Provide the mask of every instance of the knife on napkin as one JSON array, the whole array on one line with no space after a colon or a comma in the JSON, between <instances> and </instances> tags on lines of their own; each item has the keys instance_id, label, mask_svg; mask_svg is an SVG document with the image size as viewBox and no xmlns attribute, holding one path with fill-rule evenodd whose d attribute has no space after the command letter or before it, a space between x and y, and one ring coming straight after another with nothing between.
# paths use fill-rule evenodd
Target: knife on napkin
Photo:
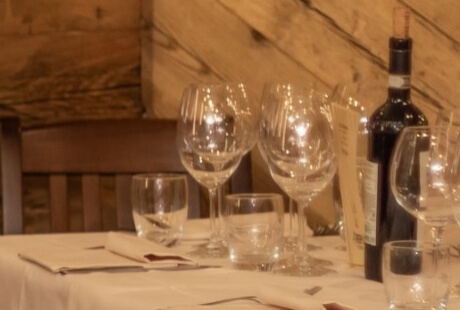
<instances>
[{"instance_id":1,"label":"knife on napkin","mask_svg":"<svg viewBox=\"0 0 460 310\"><path fill-rule=\"evenodd\" d=\"M180 254L170 248L136 236L124 233L116 232L109 232L105 246L105 249L122 256L141 262L155 265L158 267L162 265L168 265L168 266L181 264L182 265L199 265L193 258Z\"/></svg>"}]
</instances>

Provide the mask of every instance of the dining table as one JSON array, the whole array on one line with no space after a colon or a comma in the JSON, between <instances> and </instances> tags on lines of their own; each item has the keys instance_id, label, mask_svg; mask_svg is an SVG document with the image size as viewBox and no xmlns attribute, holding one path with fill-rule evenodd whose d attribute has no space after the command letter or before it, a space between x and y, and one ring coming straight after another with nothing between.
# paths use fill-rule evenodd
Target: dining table
<instances>
[{"instance_id":1,"label":"dining table","mask_svg":"<svg viewBox=\"0 0 460 310\"><path fill-rule=\"evenodd\" d=\"M62 309L77 310L101 309L118 310L245 309L312 309L368 310L388 309L383 283L365 279L363 267L349 264L344 238L337 236L308 237L308 242L311 246L311 256L331 261L332 274L316 277L288 276L278 272L243 270L234 268L228 258L200 258L197 265L178 264L175 268L165 265L161 267L139 268L134 261L132 266L121 266L111 265L102 256L102 263L84 266L85 261L97 253L113 255L114 259L118 254L107 250L109 239L117 235L126 236L128 246L135 245L138 241L149 242L138 237L132 232L87 232L83 233L66 233L7 235L0 237L0 310ZM196 219L186 221L183 237L177 244L168 249L186 257L209 237L209 219ZM449 309L460 309L460 298L453 293L449 301ZM454 268L460 275L460 264L455 264ZM70 268L81 263L82 268ZM119 256L128 261L132 258Z\"/></svg>"}]
</instances>

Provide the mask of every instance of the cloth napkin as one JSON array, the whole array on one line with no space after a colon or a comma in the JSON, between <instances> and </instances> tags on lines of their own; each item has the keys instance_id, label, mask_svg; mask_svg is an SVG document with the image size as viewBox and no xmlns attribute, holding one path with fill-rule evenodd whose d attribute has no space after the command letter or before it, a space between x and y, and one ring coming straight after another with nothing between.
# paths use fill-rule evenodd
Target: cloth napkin
<instances>
[{"instance_id":1,"label":"cloth napkin","mask_svg":"<svg viewBox=\"0 0 460 310\"><path fill-rule=\"evenodd\" d=\"M323 302L311 296L306 295L303 291L295 291L279 286L265 286L257 292L257 299L264 304L276 306L294 310L354 310L353 308L333 302Z\"/></svg>"},{"instance_id":2,"label":"cloth napkin","mask_svg":"<svg viewBox=\"0 0 460 310\"><path fill-rule=\"evenodd\" d=\"M136 268L143 269L145 264L131 260L119 255L110 252L104 249L79 249L62 246L56 246L44 245L33 249L22 251L18 256L23 259L37 264L45 268L54 273L66 273L74 271L86 271L119 268Z\"/></svg>"},{"instance_id":3,"label":"cloth napkin","mask_svg":"<svg viewBox=\"0 0 460 310\"><path fill-rule=\"evenodd\" d=\"M115 232L109 232L105 246L106 249L112 252L130 259L159 267L163 266L186 265L198 265L198 263L190 257L178 253L172 249L142 238L130 234Z\"/></svg>"},{"instance_id":4,"label":"cloth napkin","mask_svg":"<svg viewBox=\"0 0 460 310\"><path fill-rule=\"evenodd\" d=\"M20 258L33 262L55 273L66 273L78 271L86 271L110 269L131 268L139 269L164 268L174 267L180 265L199 265L193 259L178 254L174 250L136 236L124 233L112 232L108 232L106 243L104 248L90 249L84 249L68 247L63 245L40 245L34 248L19 253Z\"/></svg>"},{"instance_id":5,"label":"cloth napkin","mask_svg":"<svg viewBox=\"0 0 460 310\"><path fill-rule=\"evenodd\" d=\"M221 310L240 309L256 309L260 307L265 309L269 306L279 309L294 310L358 310L348 306L334 302L324 302L324 299L316 296L312 296L307 294L300 289L284 286L281 284L266 284L258 286L254 291L250 290L243 292L239 290L228 292L222 292L218 294L214 291L214 295L217 295L212 299L204 296L202 289L195 290L191 288L186 289L188 294L197 297L196 303L179 304L157 309L155 310L186 310L217 309ZM220 289L216 286L215 290ZM213 292L213 289L207 290Z\"/></svg>"}]
</instances>

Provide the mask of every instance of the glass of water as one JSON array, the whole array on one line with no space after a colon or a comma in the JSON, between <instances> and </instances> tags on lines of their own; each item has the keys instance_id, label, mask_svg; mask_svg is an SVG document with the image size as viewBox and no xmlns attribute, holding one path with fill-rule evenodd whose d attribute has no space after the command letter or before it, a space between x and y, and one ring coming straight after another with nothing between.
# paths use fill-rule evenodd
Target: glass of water
<instances>
[{"instance_id":1,"label":"glass of water","mask_svg":"<svg viewBox=\"0 0 460 310\"><path fill-rule=\"evenodd\" d=\"M188 206L188 191L187 178L185 174L173 173L151 173L134 175L132 179L132 202L133 216L137 235L164 245L169 246L176 244L182 235L184 224L187 218Z\"/></svg>"},{"instance_id":2,"label":"glass of water","mask_svg":"<svg viewBox=\"0 0 460 310\"><path fill-rule=\"evenodd\" d=\"M443 310L447 309L447 305L450 287L449 282L449 274L452 272L449 267L449 244L434 244L431 242L422 242L411 240L407 241L398 241L388 242L384 244L383 260L383 280L390 310Z\"/></svg>"},{"instance_id":3,"label":"glass of water","mask_svg":"<svg viewBox=\"0 0 460 310\"><path fill-rule=\"evenodd\" d=\"M229 257L235 267L239 269L266 271L270 270L279 257L283 241L284 224L284 208L282 195L274 193L251 193L247 194L234 194L225 196L225 204L223 210L223 229L229 251Z\"/></svg>"}]
</instances>

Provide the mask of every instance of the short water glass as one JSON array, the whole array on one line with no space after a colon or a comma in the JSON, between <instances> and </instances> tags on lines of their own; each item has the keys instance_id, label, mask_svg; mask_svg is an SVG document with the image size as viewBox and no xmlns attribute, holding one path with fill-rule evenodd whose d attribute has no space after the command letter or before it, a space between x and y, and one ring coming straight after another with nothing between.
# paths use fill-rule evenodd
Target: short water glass
<instances>
[{"instance_id":1,"label":"short water glass","mask_svg":"<svg viewBox=\"0 0 460 310\"><path fill-rule=\"evenodd\" d=\"M132 179L132 204L135 227L138 236L148 239L167 246L174 245L181 238L188 211L188 192L187 177L185 174L173 173L151 173L134 175Z\"/></svg>"},{"instance_id":2,"label":"short water glass","mask_svg":"<svg viewBox=\"0 0 460 310\"><path fill-rule=\"evenodd\" d=\"M422 242L410 240L406 241L398 241L388 242L384 244L383 260L383 280L390 310L442 310L447 309L447 304L450 287L449 280L449 259L449 245L445 244L434 244L430 242Z\"/></svg>"},{"instance_id":3,"label":"short water glass","mask_svg":"<svg viewBox=\"0 0 460 310\"><path fill-rule=\"evenodd\" d=\"M271 270L273 264L277 262L283 242L284 222L284 205L282 195L274 193L253 193L249 194L234 194L225 196L225 204L223 210L223 226L224 234L228 246L230 259L235 267L239 269L266 271Z\"/></svg>"}]
</instances>

